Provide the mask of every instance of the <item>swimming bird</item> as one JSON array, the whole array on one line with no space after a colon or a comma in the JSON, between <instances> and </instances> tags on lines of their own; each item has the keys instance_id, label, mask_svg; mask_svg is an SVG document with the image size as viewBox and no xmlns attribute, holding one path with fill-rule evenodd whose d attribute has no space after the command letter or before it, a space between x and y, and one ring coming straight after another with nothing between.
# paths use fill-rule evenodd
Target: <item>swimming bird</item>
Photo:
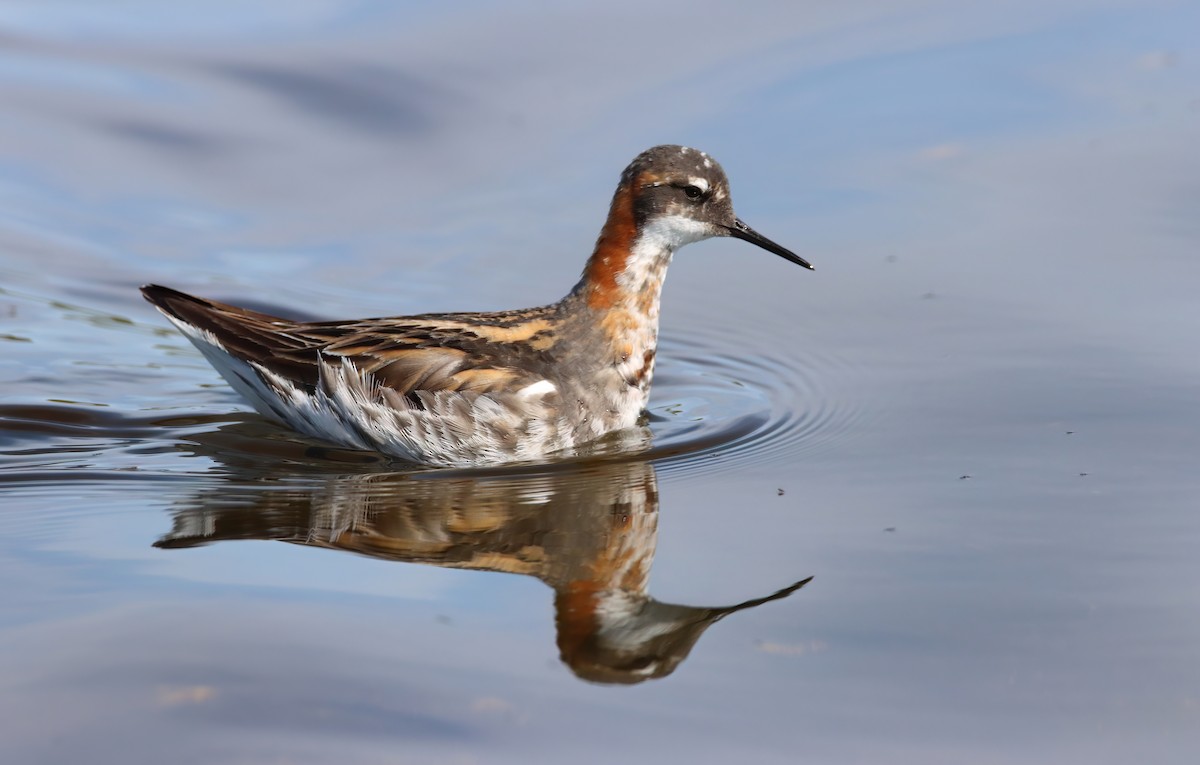
<instances>
[{"instance_id":1,"label":"swimming bird","mask_svg":"<svg viewBox=\"0 0 1200 765\"><path fill-rule=\"evenodd\" d=\"M478 313L432 313L413 316L325 322L292 321L150 284L141 293L190 339L224 378L260 412L314 438L429 465L464 467L539 460L635 425L648 400L656 355L661 288L672 255L683 245L713 237L733 237L747 241L802 267L813 268L806 260L754 231L734 215L726 173L709 155L692 148L665 144L639 154L622 173L605 223L578 284L559 302L529 309Z\"/></svg>"}]
</instances>

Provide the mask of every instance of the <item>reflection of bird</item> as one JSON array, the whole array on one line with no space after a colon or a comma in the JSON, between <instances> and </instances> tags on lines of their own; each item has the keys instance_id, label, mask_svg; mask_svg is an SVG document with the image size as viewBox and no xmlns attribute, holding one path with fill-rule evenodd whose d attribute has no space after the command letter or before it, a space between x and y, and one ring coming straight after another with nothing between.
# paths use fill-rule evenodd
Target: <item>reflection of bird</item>
<instances>
[{"instance_id":1,"label":"reflection of bird","mask_svg":"<svg viewBox=\"0 0 1200 765\"><path fill-rule=\"evenodd\" d=\"M708 627L728 614L786 596L807 583L807 579L768 596L729 607L703 608L662 603L647 595L647 583L657 541L657 483L652 465L638 462L608 462L576 470L524 475L451 477L428 474L374 473L332 478L316 488L255 490L250 483L236 483L200 493L174 513L174 529L155 544L160 547L187 547L228 539L277 539L298 544L346 550L384 559L535 576L555 589L556 626L561 657L580 678L603 683L634 683L672 673Z\"/></svg>"},{"instance_id":2,"label":"reflection of bird","mask_svg":"<svg viewBox=\"0 0 1200 765\"><path fill-rule=\"evenodd\" d=\"M531 309L490 313L459 313L339 322L296 322L199 298L156 285L143 286L143 295L177 325L219 371L259 411L305 433L343 445L374 450L427 464L467 466L536 459L591 441L608 432L633 426L646 404L654 368L661 287L671 256L682 245L716 236L731 236L748 241L809 269L807 261L753 231L734 215L725 172L703 152L679 146L659 146L640 154L623 173L606 222L578 285L558 303Z\"/></svg>"}]
</instances>

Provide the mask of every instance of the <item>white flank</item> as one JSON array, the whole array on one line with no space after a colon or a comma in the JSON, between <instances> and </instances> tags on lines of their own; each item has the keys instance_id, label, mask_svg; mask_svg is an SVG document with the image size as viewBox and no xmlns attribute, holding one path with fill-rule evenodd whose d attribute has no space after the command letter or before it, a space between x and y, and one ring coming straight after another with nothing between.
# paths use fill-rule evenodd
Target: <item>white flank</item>
<instances>
[{"instance_id":1,"label":"white flank","mask_svg":"<svg viewBox=\"0 0 1200 765\"><path fill-rule=\"evenodd\" d=\"M165 314L201 352L206 359L231 386L239 394L254 406L257 411L274 418L281 419L279 398L275 391L263 382L256 371L251 365L229 353L212 332L194 326L170 315Z\"/></svg>"},{"instance_id":2,"label":"white flank","mask_svg":"<svg viewBox=\"0 0 1200 765\"><path fill-rule=\"evenodd\" d=\"M319 364L320 382L312 393L261 365L232 356L212 333L168 316L214 367L258 412L308 435L353 448L368 449L424 464L461 467L533 459L574 446L575 438L569 421L554 411L543 398L558 389L546 379L509 394L477 394L452 391L418 392L422 405L418 407L393 390L380 387L370 375L364 375L347 359L332 359Z\"/></svg>"},{"instance_id":3,"label":"white flank","mask_svg":"<svg viewBox=\"0 0 1200 765\"><path fill-rule=\"evenodd\" d=\"M538 396L556 392L557 390L556 386L548 380L542 380L529 385L519 390L517 395L521 397L527 397Z\"/></svg>"}]
</instances>

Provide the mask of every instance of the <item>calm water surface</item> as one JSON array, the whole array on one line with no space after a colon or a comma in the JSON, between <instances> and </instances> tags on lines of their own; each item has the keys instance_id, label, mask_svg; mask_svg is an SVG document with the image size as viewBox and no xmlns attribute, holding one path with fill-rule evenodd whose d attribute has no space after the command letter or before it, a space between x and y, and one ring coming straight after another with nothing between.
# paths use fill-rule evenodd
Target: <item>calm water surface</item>
<instances>
[{"instance_id":1,"label":"calm water surface","mask_svg":"<svg viewBox=\"0 0 1200 765\"><path fill-rule=\"evenodd\" d=\"M0 760L7 763L1030 762L1192 763L1200 746L1200 300L1200 46L1195 2L765 3L730 16L721 3L585 4L557 10L479 2L461 10L349 0L269 5L11 1L0 8L0 645ZM743 218L817 264L811 274L733 240L706 242L678 255L666 289L658 373L646 426L571 462L491 471L423 471L304 440L248 411L196 351L136 294L149 281L261 308L326 318L529 306L557 299L578 277L621 169L636 152L662 141L698 145L724 162Z\"/></svg>"}]
</instances>

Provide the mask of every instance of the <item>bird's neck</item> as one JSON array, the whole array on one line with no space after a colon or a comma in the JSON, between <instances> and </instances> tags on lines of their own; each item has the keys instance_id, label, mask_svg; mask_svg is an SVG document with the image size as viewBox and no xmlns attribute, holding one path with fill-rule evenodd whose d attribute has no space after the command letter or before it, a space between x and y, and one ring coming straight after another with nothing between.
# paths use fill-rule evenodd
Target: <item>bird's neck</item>
<instances>
[{"instance_id":1,"label":"bird's neck","mask_svg":"<svg viewBox=\"0 0 1200 765\"><path fill-rule=\"evenodd\" d=\"M568 299L579 302L581 310L576 315L589 323L588 333L598 333L603 353L593 359L603 365L614 364L628 383L648 391L657 344L661 290L666 272L675 248L665 239L635 225L631 210L625 215L618 195L613 211L599 237L594 251L585 268L582 279Z\"/></svg>"},{"instance_id":2,"label":"bird's neck","mask_svg":"<svg viewBox=\"0 0 1200 765\"><path fill-rule=\"evenodd\" d=\"M616 190L607 219L585 268L582 279L572 294L581 298L592 311L619 310L633 312L656 324L663 281L674 252L682 246L714 236L712 226L678 210L638 210L637 190L643 188L647 179L642 174L626 180Z\"/></svg>"},{"instance_id":3,"label":"bird's neck","mask_svg":"<svg viewBox=\"0 0 1200 765\"><path fill-rule=\"evenodd\" d=\"M668 238L658 235L657 227L638 220L634 208L634 193L632 184L623 184L614 195L609 215L574 293L585 301L589 310L601 312L613 310L634 311L650 319L656 319L663 280L675 248Z\"/></svg>"}]
</instances>

